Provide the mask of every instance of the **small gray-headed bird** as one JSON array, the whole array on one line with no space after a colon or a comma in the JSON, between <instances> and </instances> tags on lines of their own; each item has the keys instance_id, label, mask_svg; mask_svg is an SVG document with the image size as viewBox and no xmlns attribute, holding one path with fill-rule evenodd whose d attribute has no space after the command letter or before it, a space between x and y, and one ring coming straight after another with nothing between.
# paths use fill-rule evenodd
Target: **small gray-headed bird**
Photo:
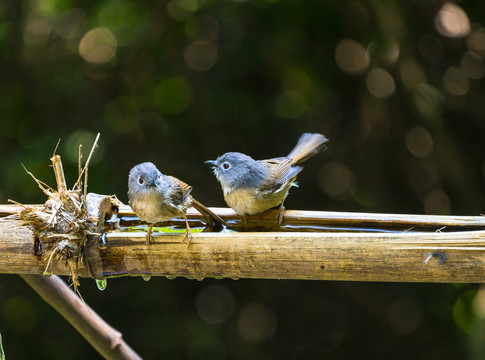
<instances>
[{"instance_id":1,"label":"small gray-headed bird","mask_svg":"<svg viewBox=\"0 0 485 360\"><path fill-rule=\"evenodd\" d=\"M305 133L299 139L295 147L287 156L258 161L244 154L236 152L231 152L221 155L215 161L211 160L205 162L212 166L215 176L221 185L226 203L238 214L244 216L257 214L276 206L280 205L278 217L279 224L284 220L284 201L291 187L296 185L296 176L303 168L300 164L327 147L324 145L328 140L324 135L318 134Z\"/></svg>"},{"instance_id":2,"label":"small gray-headed bird","mask_svg":"<svg viewBox=\"0 0 485 360\"><path fill-rule=\"evenodd\" d=\"M185 240L190 244L191 236L190 228L187 221L186 212L189 207L193 207L199 211L205 218L209 225L213 225L216 223L225 225L225 221L191 196L192 187L178 179L174 177L162 174L152 162L144 162L132 168L129 175L128 188L128 192L129 204L136 215L142 220L151 223L147 235L147 245L152 238L152 228L155 223L165 221L172 218L181 217L185 218L186 230Z\"/></svg>"}]
</instances>

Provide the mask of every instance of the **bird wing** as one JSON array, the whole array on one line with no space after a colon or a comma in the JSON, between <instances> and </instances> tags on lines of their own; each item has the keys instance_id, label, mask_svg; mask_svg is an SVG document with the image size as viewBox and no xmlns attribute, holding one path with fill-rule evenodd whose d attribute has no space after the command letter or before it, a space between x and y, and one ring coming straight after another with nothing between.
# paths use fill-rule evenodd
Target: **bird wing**
<instances>
[{"instance_id":1,"label":"bird wing","mask_svg":"<svg viewBox=\"0 0 485 360\"><path fill-rule=\"evenodd\" d=\"M264 182L261 187L261 191L274 191L276 190L298 174L303 168L302 166L298 165L291 165L293 159L284 157L279 157L265 160L261 160L270 168L270 174Z\"/></svg>"},{"instance_id":2,"label":"bird wing","mask_svg":"<svg viewBox=\"0 0 485 360\"><path fill-rule=\"evenodd\" d=\"M173 191L170 192L170 197L173 202L177 204L180 204L186 201L188 197L192 190L192 186L189 185L174 177L170 176L166 176L166 178L171 185Z\"/></svg>"}]
</instances>

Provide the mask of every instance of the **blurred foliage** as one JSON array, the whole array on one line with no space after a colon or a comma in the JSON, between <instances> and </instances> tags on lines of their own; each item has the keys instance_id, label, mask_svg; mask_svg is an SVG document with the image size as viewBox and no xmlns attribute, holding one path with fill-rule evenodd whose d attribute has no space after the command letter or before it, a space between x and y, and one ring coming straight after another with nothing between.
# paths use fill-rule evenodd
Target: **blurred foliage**
<instances>
[{"instance_id":1,"label":"blurred foliage","mask_svg":"<svg viewBox=\"0 0 485 360\"><path fill-rule=\"evenodd\" d=\"M309 161L299 177L300 189L294 189L286 202L286 208L472 215L481 214L485 200L483 138L485 131L485 86L485 3L476 1L461 2L376 0L317 1L263 0L239 1L203 0L135 1L7 0L0 2L0 148L3 170L0 180L0 204L12 199L25 203L43 203L43 195L22 168L21 162L41 180L54 184L49 160L58 138L68 180L75 182L78 144L83 143L86 155L98 131L103 139L90 167L89 190L116 195L125 202L128 170L141 161L154 161L163 172L176 176L194 186L194 195L209 206L225 206L219 186L203 162L228 151L241 151L260 159L287 154L303 131L322 132L331 139L327 152ZM151 279L111 279L105 292L98 291L94 281L83 280L81 290L86 301L111 324L122 331L128 342L146 358L213 359L412 358L433 359L484 358L483 289L473 285L381 284L288 281ZM96 354L78 334L16 277L2 275L0 285L0 326L7 356L18 359L94 358Z\"/></svg>"}]
</instances>

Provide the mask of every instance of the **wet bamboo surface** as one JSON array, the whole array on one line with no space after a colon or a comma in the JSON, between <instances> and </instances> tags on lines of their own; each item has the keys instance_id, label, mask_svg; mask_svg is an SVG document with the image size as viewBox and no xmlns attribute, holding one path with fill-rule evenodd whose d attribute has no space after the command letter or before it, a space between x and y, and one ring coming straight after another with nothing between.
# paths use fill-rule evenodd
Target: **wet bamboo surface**
<instances>
[{"instance_id":1,"label":"wet bamboo surface","mask_svg":"<svg viewBox=\"0 0 485 360\"><path fill-rule=\"evenodd\" d=\"M144 227L140 227L129 207L121 206L119 213L119 225L106 226L106 246L99 246L99 239L94 239L79 269L79 276L100 278L128 275L183 277L202 279L206 277L227 278L343 280L358 281L429 282L485 282L485 217L435 216L287 211L284 225L281 229L273 223L278 211L273 211L242 221L232 210L224 208L210 208L217 214L223 217L236 232L225 231L219 232L213 231L193 232L190 247L184 241L184 234L154 232L154 239L150 245L146 245ZM45 269L45 262L34 248L32 231L13 220L0 221L0 273L41 274ZM190 225L195 228L202 225L200 215L195 211L189 211ZM70 271L60 262L55 262L51 272L66 276ZM0 214L12 213L14 207L0 206ZM183 221L175 221L169 225L183 229ZM141 231L126 231L138 227Z\"/></svg>"}]
</instances>

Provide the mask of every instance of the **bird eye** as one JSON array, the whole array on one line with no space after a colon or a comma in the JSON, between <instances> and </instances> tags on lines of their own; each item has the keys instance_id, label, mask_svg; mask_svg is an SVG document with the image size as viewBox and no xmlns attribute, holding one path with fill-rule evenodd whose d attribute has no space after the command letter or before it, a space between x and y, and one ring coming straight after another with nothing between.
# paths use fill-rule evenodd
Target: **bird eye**
<instances>
[{"instance_id":1,"label":"bird eye","mask_svg":"<svg viewBox=\"0 0 485 360\"><path fill-rule=\"evenodd\" d=\"M139 177L138 180L139 184L143 184L144 183L144 179L141 177Z\"/></svg>"},{"instance_id":2,"label":"bird eye","mask_svg":"<svg viewBox=\"0 0 485 360\"><path fill-rule=\"evenodd\" d=\"M227 163L223 163L223 169L227 170L227 169L231 168L230 167L229 163L225 162Z\"/></svg>"}]
</instances>

